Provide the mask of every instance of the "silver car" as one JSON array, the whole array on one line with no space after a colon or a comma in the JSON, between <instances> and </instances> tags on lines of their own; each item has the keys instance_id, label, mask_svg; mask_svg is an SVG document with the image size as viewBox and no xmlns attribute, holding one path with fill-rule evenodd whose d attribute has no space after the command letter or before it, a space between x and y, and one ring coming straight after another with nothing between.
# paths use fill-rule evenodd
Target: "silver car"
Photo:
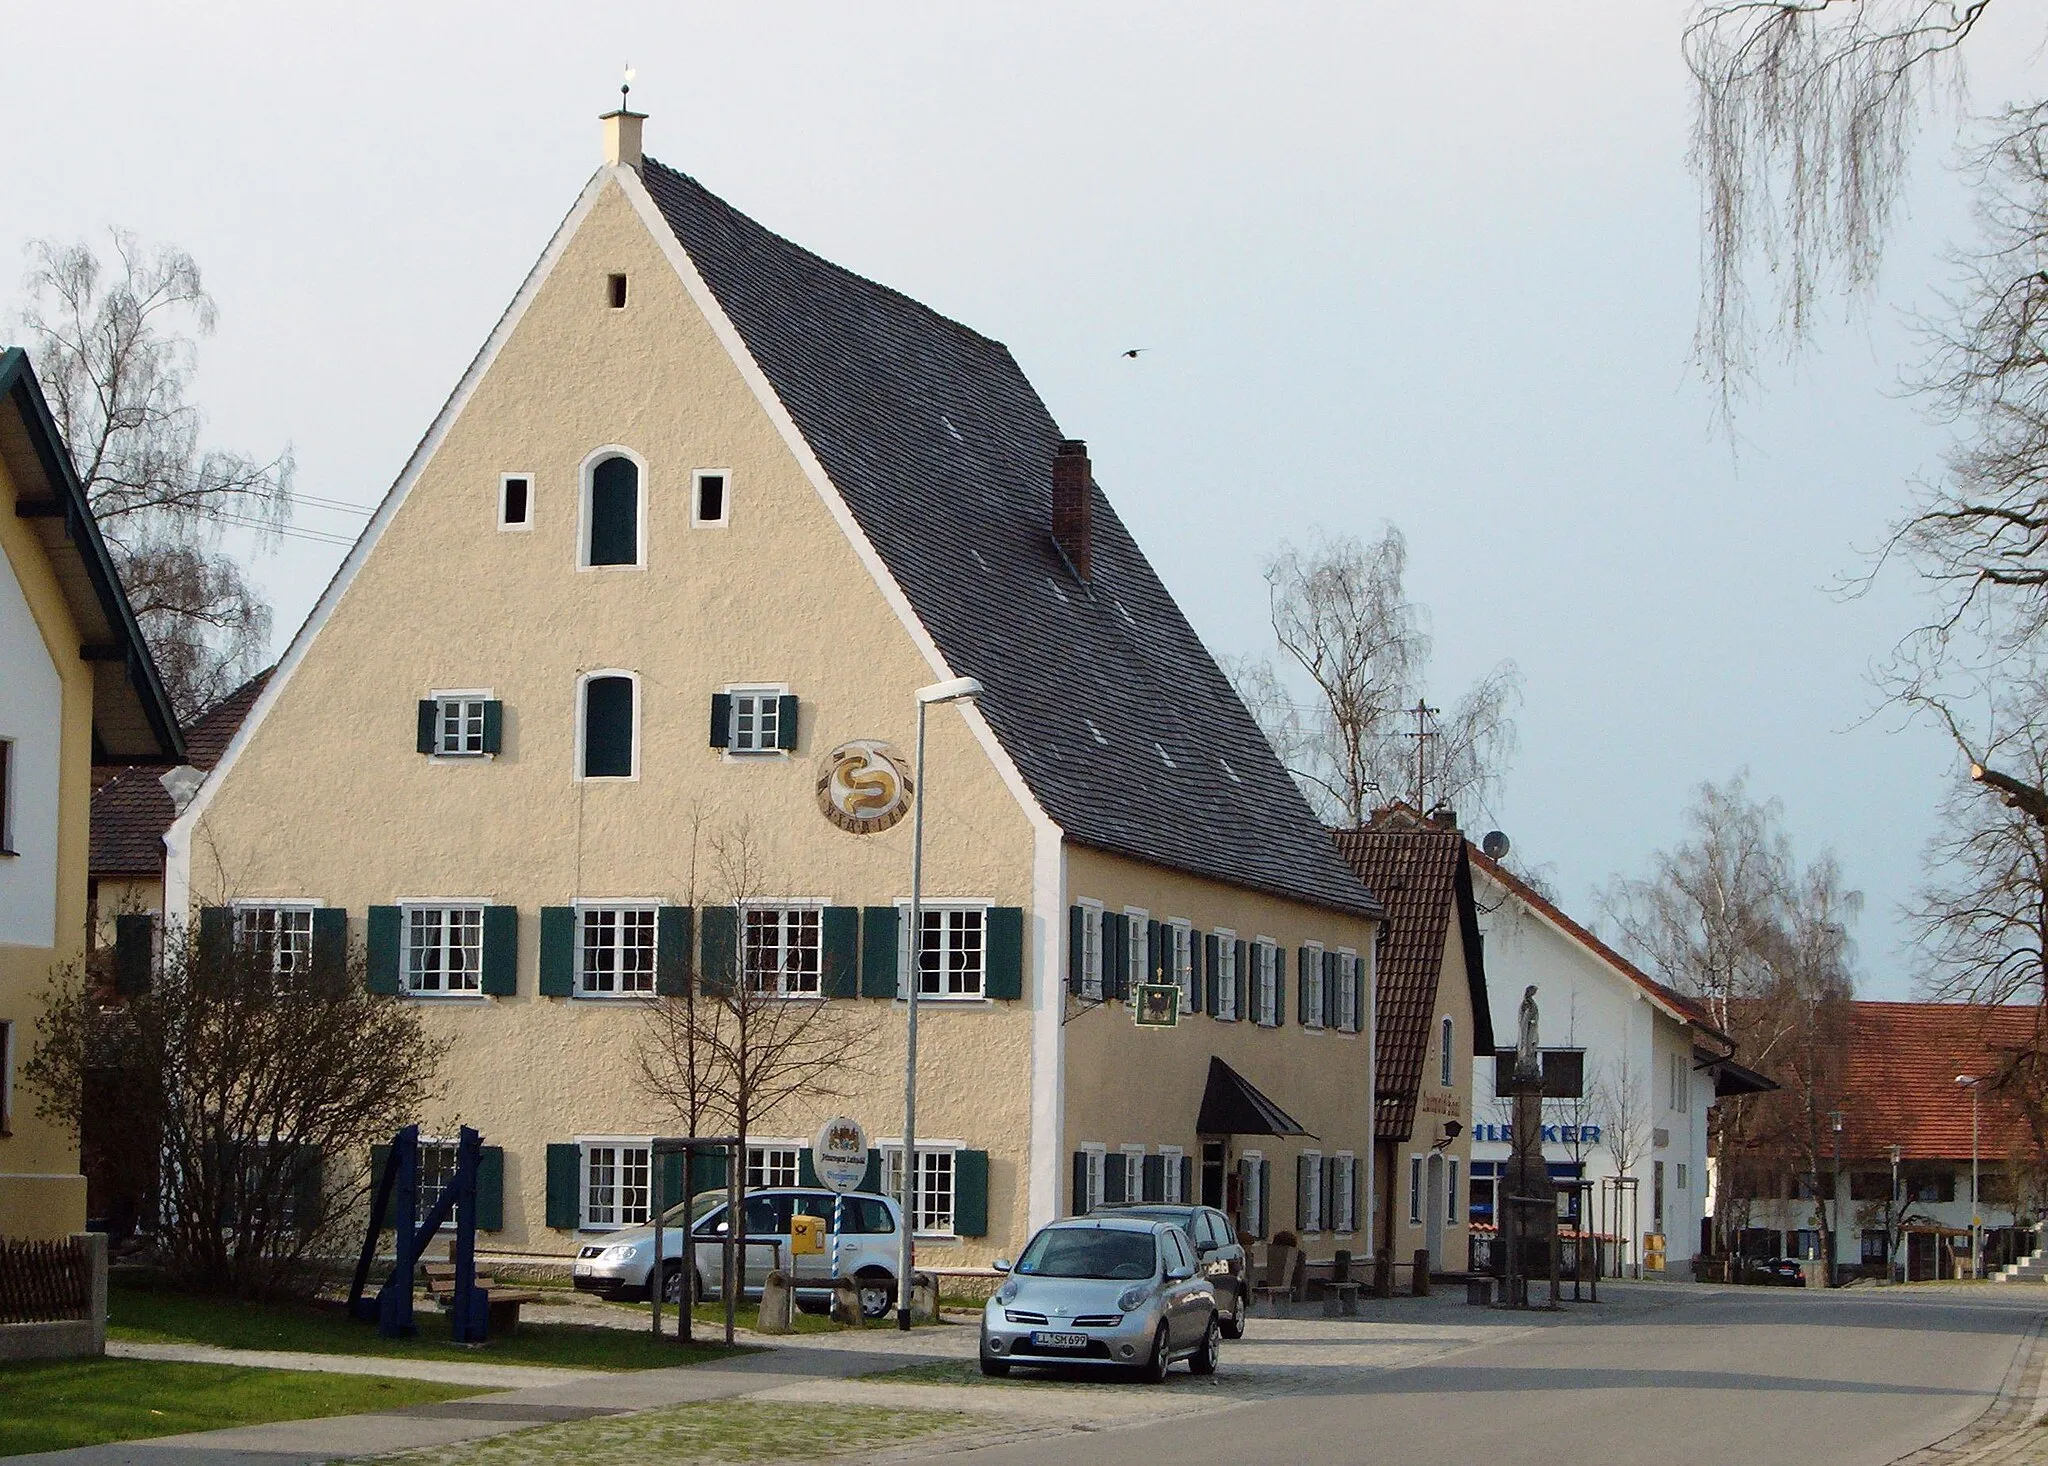
<instances>
[{"instance_id":1,"label":"silver car","mask_svg":"<svg viewBox=\"0 0 2048 1466\"><path fill-rule=\"evenodd\" d=\"M1160 1381L1171 1363L1185 1358L1194 1374L1213 1374L1219 1359L1221 1331L1214 1285L1200 1270L1180 1227L1151 1219L1091 1216L1052 1223L1038 1232L1014 1265L1000 1258L994 1266L1009 1275L985 1307L980 1336L980 1365L985 1375L1006 1376L1014 1365L1136 1368L1147 1381Z\"/></svg>"}]
</instances>

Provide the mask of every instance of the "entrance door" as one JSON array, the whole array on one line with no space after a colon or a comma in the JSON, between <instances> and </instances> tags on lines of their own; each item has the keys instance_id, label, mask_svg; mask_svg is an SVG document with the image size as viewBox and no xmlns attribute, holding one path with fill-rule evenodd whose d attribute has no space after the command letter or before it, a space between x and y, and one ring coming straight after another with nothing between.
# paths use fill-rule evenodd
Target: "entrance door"
<instances>
[{"instance_id":1,"label":"entrance door","mask_svg":"<svg viewBox=\"0 0 2048 1466\"><path fill-rule=\"evenodd\" d=\"M1432 1266L1441 1266L1443 1242L1443 1226L1446 1207L1445 1191L1445 1163L1441 1153L1432 1152L1428 1158L1426 1169L1424 1238Z\"/></svg>"},{"instance_id":2,"label":"entrance door","mask_svg":"<svg viewBox=\"0 0 2048 1466\"><path fill-rule=\"evenodd\" d=\"M1220 1211L1227 1211L1225 1180L1226 1173L1225 1141L1203 1141L1201 1151L1201 1204Z\"/></svg>"}]
</instances>

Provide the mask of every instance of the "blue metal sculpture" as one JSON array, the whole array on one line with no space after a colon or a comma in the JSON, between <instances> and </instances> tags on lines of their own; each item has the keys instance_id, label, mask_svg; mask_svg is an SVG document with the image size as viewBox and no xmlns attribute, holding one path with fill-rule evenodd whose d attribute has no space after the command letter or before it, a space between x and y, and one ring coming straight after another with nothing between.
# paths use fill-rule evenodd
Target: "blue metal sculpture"
<instances>
[{"instance_id":1,"label":"blue metal sculpture","mask_svg":"<svg viewBox=\"0 0 2048 1466\"><path fill-rule=\"evenodd\" d=\"M475 1246L478 1168L481 1152L481 1134L466 1125L459 1130L455 1176L442 1188L427 1216L414 1228L410 1220L418 1214L419 1129L413 1124L396 1133L374 1190L368 1228L354 1274L348 1304L349 1315L364 1321L376 1320L382 1337L410 1337L418 1332L413 1313L413 1284L419 1258L453 1212L456 1224L453 1251L455 1282L451 1322L456 1342L484 1343L488 1333L488 1296L475 1282ZM364 1296L378 1241L388 1216L394 1235L393 1267L373 1302Z\"/></svg>"}]
</instances>

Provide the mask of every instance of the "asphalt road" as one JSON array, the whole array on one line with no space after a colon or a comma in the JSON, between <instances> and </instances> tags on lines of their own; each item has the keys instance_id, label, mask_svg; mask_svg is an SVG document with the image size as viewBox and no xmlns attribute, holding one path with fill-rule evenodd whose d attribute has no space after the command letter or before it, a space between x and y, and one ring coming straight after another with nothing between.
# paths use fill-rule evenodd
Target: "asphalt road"
<instances>
[{"instance_id":1,"label":"asphalt road","mask_svg":"<svg viewBox=\"0 0 2048 1466\"><path fill-rule=\"evenodd\" d=\"M1695 1466L1884 1466L1974 1421L1993 1401L2045 1299L2032 1291L1882 1291L1809 1294L1802 1290L1744 1289L1680 1294L1673 1306L1600 1321L1544 1328L1417 1367L1372 1372L1336 1371L1313 1379L1305 1393L1139 1426L974 1452L975 1463L1087 1463L1134 1460L1174 1463L1413 1463L1417 1466L1588 1466L1669 1462Z\"/></svg>"}]
</instances>

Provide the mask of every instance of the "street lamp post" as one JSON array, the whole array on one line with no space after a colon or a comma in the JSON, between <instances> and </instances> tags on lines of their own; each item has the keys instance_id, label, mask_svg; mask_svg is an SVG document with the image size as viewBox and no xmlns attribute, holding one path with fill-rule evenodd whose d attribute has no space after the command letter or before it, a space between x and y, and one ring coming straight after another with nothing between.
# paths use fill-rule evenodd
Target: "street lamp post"
<instances>
[{"instance_id":1,"label":"street lamp post","mask_svg":"<svg viewBox=\"0 0 2048 1466\"><path fill-rule=\"evenodd\" d=\"M1900 1195L1899 1169L1902 1156L1902 1147L1895 1143L1888 1146L1891 1171L1890 1201L1887 1216L1885 1268L1887 1279L1891 1278L1891 1271L1894 1265L1893 1254L1897 1248L1898 1225L1903 1211Z\"/></svg>"},{"instance_id":2,"label":"street lamp post","mask_svg":"<svg viewBox=\"0 0 2048 1466\"><path fill-rule=\"evenodd\" d=\"M933 705L974 701L983 691L982 683L971 677L961 677L919 689L916 695L917 719L913 780L913 840L909 918L910 929L906 989L907 1015L905 1105L903 1144L903 1220L899 1248L899 1330L908 1331L912 1326L913 1270L913 1241L916 1228L918 1179L915 1120L918 1024L922 945L921 902L923 836L927 777L925 762L927 713Z\"/></svg>"},{"instance_id":3,"label":"street lamp post","mask_svg":"<svg viewBox=\"0 0 2048 1466\"><path fill-rule=\"evenodd\" d=\"M1972 1101L1972 1157L1970 1199L1971 1211L1972 1277L1982 1279L1981 1239L1981 1220L1979 1212L1979 1100L1981 1092L1981 1076L1957 1075L1955 1082L1970 1089Z\"/></svg>"}]
</instances>

